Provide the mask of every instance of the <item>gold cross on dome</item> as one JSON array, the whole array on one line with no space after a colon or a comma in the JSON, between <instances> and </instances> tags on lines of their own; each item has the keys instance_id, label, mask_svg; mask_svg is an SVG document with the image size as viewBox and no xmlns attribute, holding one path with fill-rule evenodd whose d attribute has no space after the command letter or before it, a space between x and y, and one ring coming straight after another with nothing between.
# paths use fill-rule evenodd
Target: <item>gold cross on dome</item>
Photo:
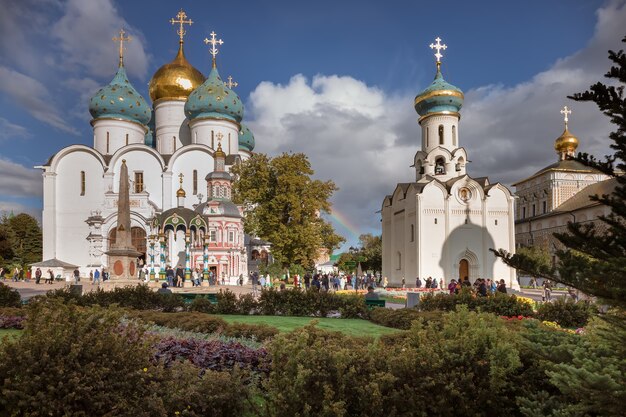
<instances>
[{"instance_id":1,"label":"gold cross on dome","mask_svg":"<svg viewBox=\"0 0 626 417\"><path fill-rule=\"evenodd\" d=\"M173 25L175 24L179 24L179 29L177 30L177 34L178 34L180 38L179 42L183 44L183 38L186 33L184 29L184 24L192 25L193 23L194 22L190 19L188 20L184 20L188 17L185 12L181 9L177 14L176 16L178 20L173 19L175 18L170 19L170 23Z\"/></svg>"},{"instance_id":2,"label":"gold cross on dome","mask_svg":"<svg viewBox=\"0 0 626 417\"><path fill-rule=\"evenodd\" d=\"M228 76L227 79L229 81L224 84L229 87L231 89L238 86L238 83L234 81L233 82L232 76Z\"/></svg>"},{"instance_id":3,"label":"gold cross on dome","mask_svg":"<svg viewBox=\"0 0 626 417\"><path fill-rule=\"evenodd\" d=\"M212 56L212 65L215 69L216 65L216 56L219 52L218 48L217 50L217 45L221 45L224 43L222 39L216 39L216 34L213 30L210 34L211 35L211 39L205 38L204 43L207 44L211 44L211 49L210 47L209 52Z\"/></svg>"},{"instance_id":4,"label":"gold cross on dome","mask_svg":"<svg viewBox=\"0 0 626 417\"><path fill-rule=\"evenodd\" d=\"M111 39L115 42L119 42L119 67L123 66L124 41L125 42L129 42L133 39L129 36L124 37L125 32L123 28L121 28L119 33L119 37L114 37Z\"/></svg>"},{"instance_id":5,"label":"gold cross on dome","mask_svg":"<svg viewBox=\"0 0 626 417\"><path fill-rule=\"evenodd\" d=\"M572 112L567 106L563 106L565 107L559 112L564 115L565 130L566 129L568 128L568 122L569 120L568 115L572 113Z\"/></svg>"},{"instance_id":6,"label":"gold cross on dome","mask_svg":"<svg viewBox=\"0 0 626 417\"><path fill-rule=\"evenodd\" d=\"M181 189L182 187L184 175L181 172L179 175L179 182Z\"/></svg>"},{"instance_id":7,"label":"gold cross on dome","mask_svg":"<svg viewBox=\"0 0 626 417\"><path fill-rule=\"evenodd\" d=\"M442 50L447 50L447 45L439 43L442 41L441 40L438 36L435 40L437 42L434 44L432 43L429 45L431 49L435 49L436 51L437 52L433 55L436 57L436 61L438 68L441 64L441 58L444 56L439 52Z\"/></svg>"}]
</instances>

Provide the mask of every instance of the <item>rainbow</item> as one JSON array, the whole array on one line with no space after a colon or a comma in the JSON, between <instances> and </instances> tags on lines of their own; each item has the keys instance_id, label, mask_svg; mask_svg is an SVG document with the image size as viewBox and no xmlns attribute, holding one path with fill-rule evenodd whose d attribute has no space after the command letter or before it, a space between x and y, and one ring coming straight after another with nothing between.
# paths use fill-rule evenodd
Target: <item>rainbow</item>
<instances>
[{"instance_id":1,"label":"rainbow","mask_svg":"<svg viewBox=\"0 0 626 417\"><path fill-rule=\"evenodd\" d=\"M347 231L351 236L347 236L349 241L353 239L357 241L361 233L358 228L349 217L335 209L333 209L331 213L327 215L334 223Z\"/></svg>"}]
</instances>

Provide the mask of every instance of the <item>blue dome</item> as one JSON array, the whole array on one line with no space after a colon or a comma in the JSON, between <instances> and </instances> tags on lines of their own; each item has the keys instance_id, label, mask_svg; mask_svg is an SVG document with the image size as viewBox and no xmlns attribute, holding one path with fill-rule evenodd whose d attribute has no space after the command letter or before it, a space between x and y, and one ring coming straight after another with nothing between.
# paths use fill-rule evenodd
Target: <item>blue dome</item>
<instances>
[{"instance_id":1,"label":"blue dome","mask_svg":"<svg viewBox=\"0 0 626 417\"><path fill-rule=\"evenodd\" d=\"M415 97L414 108L420 116L432 113L443 112L459 112L462 106L464 98L463 92L457 87L446 82L443 77L440 70L438 68L434 81L421 93Z\"/></svg>"},{"instance_id":2,"label":"blue dome","mask_svg":"<svg viewBox=\"0 0 626 417\"><path fill-rule=\"evenodd\" d=\"M133 87L128 80L124 67L120 66L113 80L106 86L102 88L90 99L89 110L94 119L111 117L124 119L136 122L145 125L151 120L151 109L145 100Z\"/></svg>"},{"instance_id":3,"label":"blue dome","mask_svg":"<svg viewBox=\"0 0 626 417\"><path fill-rule=\"evenodd\" d=\"M239 136L238 140L239 144L239 150L245 150L251 152L254 150L255 145L255 141L254 137L252 133L246 125L241 124L241 129L239 132Z\"/></svg>"},{"instance_id":4,"label":"blue dome","mask_svg":"<svg viewBox=\"0 0 626 417\"><path fill-rule=\"evenodd\" d=\"M224 84L216 68L214 67L205 82L193 91L189 96L185 106L185 114L191 120L197 118L205 118L228 119L236 122L240 122L243 116L243 105L238 95Z\"/></svg>"}]
</instances>

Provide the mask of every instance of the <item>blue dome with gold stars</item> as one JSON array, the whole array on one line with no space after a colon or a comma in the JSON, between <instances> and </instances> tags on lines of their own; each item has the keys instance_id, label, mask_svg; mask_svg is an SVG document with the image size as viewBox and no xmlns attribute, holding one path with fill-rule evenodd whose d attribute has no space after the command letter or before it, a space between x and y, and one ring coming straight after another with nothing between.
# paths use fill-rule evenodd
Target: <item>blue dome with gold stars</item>
<instances>
[{"instance_id":1,"label":"blue dome with gold stars","mask_svg":"<svg viewBox=\"0 0 626 417\"><path fill-rule=\"evenodd\" d=\"M241 129L239 133L238 141L240 150L245 150L249 152L253 152L255 145L255 139L252 133L249 128L245 125L241 123Z\"/></svg>"},{"instance_id":2,"label":"blue dome with gold stars","mask_svg":"<svg viewBox=\"0 0 626 417\"><path fill-rule=\"evenodd\" d=\"M243 117L243 105L238 95L225 84L220 77L217 68L213 67L205 82L193 91L189 96L185 106L185 115L191 120L198 118L203 118L226 119L239 123Z\"/></svg>"},{"instance_id":3,"label":"blue dome with gold stars","mask_svg":"<svg viewBox=\"0 0 626 417\"><path fill-rule=\"evenodd\" d=\"M144 98L138 93L130 83L124 68L121 64L116 74L112 81L106 86L102 88L90 99L89 110L94 119L103 118L113 118L124 119L146 125L151 119L151 109Z\"/></svg>"},{"instance_id":4,"label":"blue dome with gold stars","mask_svg":"<svg viewBox=\"0 0 626 417\"><path fill-rule=\"evenodd\" d=\"M438 66L437 72L434 81L421 93L415 97L414 105L415 109L420 116L433 113L446 112L451 112L458 113L462 106L464 98L463 92L457 87L445 81Z\"/></svg>"}]
</instances>

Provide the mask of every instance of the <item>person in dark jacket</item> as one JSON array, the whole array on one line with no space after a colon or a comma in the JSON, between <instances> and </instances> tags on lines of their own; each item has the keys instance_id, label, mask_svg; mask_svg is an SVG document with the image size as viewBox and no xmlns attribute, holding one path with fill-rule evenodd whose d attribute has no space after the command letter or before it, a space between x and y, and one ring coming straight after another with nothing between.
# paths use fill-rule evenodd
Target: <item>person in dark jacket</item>
<instances>
[{"instance_id":1,"label":"person in dark jacket","mask_svg":"<svg viewBox=\"0 0 626 417\"><path fill-rule=\"evenodd\" d=\"M507 293L507 289L506 286L504 279L501 279L499 285L498 283L497 291L501 293Z\"/></svg>"},{"instance_id":2,"label":"person in dark jacket","mask_svg":"<svg viewBox=\"0 0 626 417\"><path fill-rule=\"evenodd\" d=\"M478 295L486 297L487 295L487 287L484 279L481 278L478 286Z\"/></svg>"}]
</instances>

